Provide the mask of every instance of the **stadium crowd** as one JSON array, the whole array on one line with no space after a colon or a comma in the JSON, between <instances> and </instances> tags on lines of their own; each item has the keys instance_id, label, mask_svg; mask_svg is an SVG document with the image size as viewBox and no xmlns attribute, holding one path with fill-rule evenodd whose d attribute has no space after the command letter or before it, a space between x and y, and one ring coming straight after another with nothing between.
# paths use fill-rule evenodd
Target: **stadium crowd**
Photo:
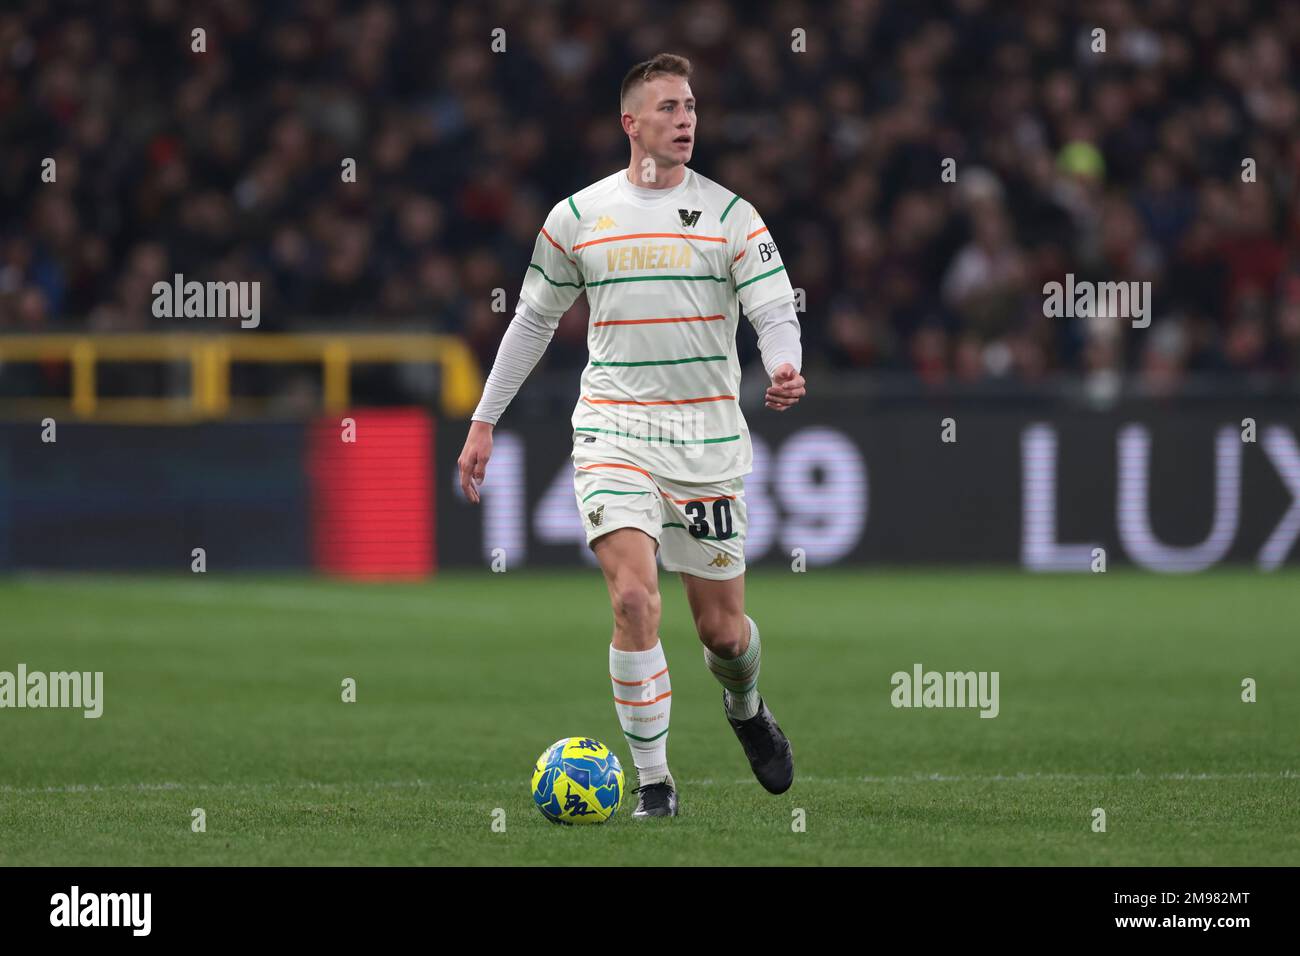
<instances>
[{"instance_id":1,"label":"stadium crowd","mask_svg":"<svg viewBox=\"0 0 1300 956\"><path fill-rule=\"evenodd\" d=\"M1005 0L781 2L516 2L176 0L20 0L0 14L0 332L193 328L196 320L153 318L151 285L161 279L261 280L263 332L306 327L424 329L465 335L487 368L511 314L540 223L554 202L628 162L616 106L619 83L629 65L664 49L692 58L700 128L692 167L754 202L771 228L796 287L804 290L804 370L891 370L927 383L1036 382L1066 371L1168 392L1198 371L1300 382L1300 4L1220 0ZM1075 279L1152 282L1152 323L1045 317L1043 283ZM562 323L543 365L563 369L585 364L586 304L581 297ZM356 182L341 181L343 159L356 159ZM44 158L56 160L57 181L41 181ZM207 50L192 51L192 30L202 27ZM493 311L495 288L506 289L507 307ZM741 356L756 358L752 329Z\"/></svg>"}]
</instances>

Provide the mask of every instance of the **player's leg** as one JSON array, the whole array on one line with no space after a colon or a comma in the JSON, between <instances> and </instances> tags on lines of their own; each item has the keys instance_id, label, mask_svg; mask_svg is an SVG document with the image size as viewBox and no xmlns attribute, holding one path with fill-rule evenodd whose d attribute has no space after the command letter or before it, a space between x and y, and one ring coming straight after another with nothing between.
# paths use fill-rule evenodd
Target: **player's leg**
<instances>
[{"instance_id":1,"label":"player's leg","mask_svg":"<svg viewBox=\"0 0 1300 956\"><path fill-rule=\"evenodd\" d=\"M757 629L744 611L745 579L744 574L720 581L683 572L682 579L698 635L703 645L706 666L726 691L725 702L728 715L741 720L751 718L757 712L759 697L757 689L761 647Z\"/></svg>"},{"instance_id":2,"label":"player's leg","mask_svg":"<svg viewBox=\"0 0 1300 956\"><path fill-rule=\"evenodd\" d=\"M613 648L626 652L644 652L657 644L662 601L658 585L658 569L655 556L658 542L638 528L622 527L594 539L591 544L604 574L614 616Z\"/></svg>"},{"instance_id":3,"label":"player's leg","mask_svg":"<svg viewBox=\"0 0 1300 956\"><path fill-rule=\"evenodd\" d=\"M758 691L761 648L760 634L754 620L744 613L744 574L721 580L683 572L681 576L709 670L723 687L723 701L728 721L739 739L756 778L770 792L778 794L787 791L793 782L794 765L791 745Z\"/></svg>"},{"instance_id":4,"label":"player's leg","mask_svg":"<svg viewBox=\"0 0 1300 956\"><path fill-rule=\"evenodd\" d=\"M660 478L665 512L662 536L662 557L664 569L682 572L682 579L709 669L724 687L728 715L742 720L752 718L759 708L757 685L760 648L757 629L745 613L744 541L747 529L747 510L742 477L711 483L683 483Z\"/></svg>"},{"instance_id":5,"label":"player's leg","mask_svg":"<svg viewBox=\"0 0 1300 956\"><path fill-rule=\"evenodd\" d=\"M622 527L592 540L591 544L604 573L614 617L614 631L609 653L609 668L616 710L637 770L639 801L633 817L676 816L677 798L666 755L671 705L671 686L668 667L659 636L661 609L655 539L639 528Z\"/></svg>"}]
</instances>

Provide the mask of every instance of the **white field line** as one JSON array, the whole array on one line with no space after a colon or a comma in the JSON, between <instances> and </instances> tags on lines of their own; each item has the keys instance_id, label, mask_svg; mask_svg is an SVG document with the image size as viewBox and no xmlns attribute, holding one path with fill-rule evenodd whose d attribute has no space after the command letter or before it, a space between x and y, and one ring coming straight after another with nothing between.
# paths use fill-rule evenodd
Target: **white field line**
<instances>
[{"instance_id":1,"label":"white field line","mask_svg":"<svg viewBox=\"0 0 1300 956\"><path fill-rule=\"evenodd\" d=\"M1274 772L1209 773L1188 771L1165 773L1101 773L1085 774L1063 773L1029 773L978 775L955 775L939 774L900 776L827 777L798 776L795 782L809 784L906 784L944 782L988 783L1061 782L1107 782L1273 780L1300 780L1300 771L1287 770ZM175 782L110 784L82 784L42 787L26 787L0 786L0 794L19 796L111 792L209 791L345 790L350 789L413 789L446 785L441 782L418 780L403 781L322 782L318 781L243 783L206 783L186 784ZM682 786L757 785L753 777L722 781L706 779L682 779ZM526 785L518 779L492 782L479 781L479 787L518 788Z\"/></svg>"}]
</instances>

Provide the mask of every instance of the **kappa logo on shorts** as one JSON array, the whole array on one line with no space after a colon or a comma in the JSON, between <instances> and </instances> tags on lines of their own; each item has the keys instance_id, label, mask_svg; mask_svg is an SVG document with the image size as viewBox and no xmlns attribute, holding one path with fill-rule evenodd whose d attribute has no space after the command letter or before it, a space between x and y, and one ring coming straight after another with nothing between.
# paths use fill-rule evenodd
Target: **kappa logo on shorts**
<instances>
[{"instance_id":1,"label":"kappa logo on shorts","mask_svg":"<svg viewBox=\"0 0 1300 956\"><path fill-rule=\"evenodd\" d=\"M729 567L733 562L729 555L721 552L717 552L715 558L709 562L707 566L722 568Z\"/></svg>"},{"instance_id":2,"label":"kappa logo on shorts","mask_svg":"<svg viewBox=\"0 0 1300 956\"><path fill-rule=\"evenodd\" d=\"M603 504L594 510L588 513L588 518L593 527L599 526L603 520L603 513L605 505Z\"/></svg>"},{"instance_id":3,"label":"kappa logo on shorts","mask_svg":"<svg viewBox=\"0 0 1300 956\"><path fill-rule=\"evenodd\" d=\"M587 436L583 439L585 443L592 443L596 441L596 438L593 436Z\"/></svg>"}]
</instances>

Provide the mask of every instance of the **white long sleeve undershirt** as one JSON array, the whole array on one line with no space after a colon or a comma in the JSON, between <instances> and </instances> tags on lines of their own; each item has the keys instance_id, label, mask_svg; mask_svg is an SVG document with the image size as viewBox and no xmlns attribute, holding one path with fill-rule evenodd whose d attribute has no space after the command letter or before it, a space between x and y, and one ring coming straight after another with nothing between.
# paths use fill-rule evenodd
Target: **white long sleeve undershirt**
<instances>
[{"instance_id":1,"label":"white long sleeve undershirt","mask_svg":"<svg viewBox=\"0 0 1300 956\"><path fill-rule=\"evenodd\" d=\"M561 316L542 314L532 309L521 299L518 303L515 315L504 334L490 373L485 383L482 397L471 419L495 425L545 351L555 333Z\"/></svg>"},{"instance_id":2,"label":"white long sleeve undershirt","mask_svg":"<svg viewBox=\"0 0 1300 956\"><path fill-rule=\"evenodd\" d=\"M797 371L801 370L802 354L799 322L791 299L764 305L747 317L757 331L759 349L767 373L770 378L781 364L790 363Z\"/></svg>"},{"instance_id":3,"label":"white long sleeve undershirt","mask_svg":"<svg viewBox=\"0 0 1300 956\"><path fill-rule=\"evenodd\" d=\"M504 334L480 401L471 418L495 425L547 348L558 326L560 316L539 313L520 300L514 317ZM769 378L781 364L789 363L798 371L801 367L800 326L791 299L765 305L747 317L757 331L759 348Z\"/></svg>"}]
</instances>

